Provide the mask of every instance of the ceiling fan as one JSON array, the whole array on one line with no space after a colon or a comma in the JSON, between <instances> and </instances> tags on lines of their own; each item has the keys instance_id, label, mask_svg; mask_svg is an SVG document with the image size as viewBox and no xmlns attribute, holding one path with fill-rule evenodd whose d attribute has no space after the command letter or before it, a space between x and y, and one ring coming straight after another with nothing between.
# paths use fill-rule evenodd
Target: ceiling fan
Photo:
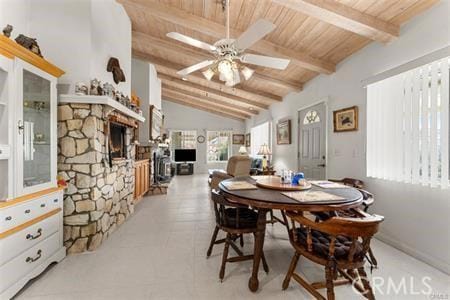
<instances>
[{"instance_id":1,"label":"ceiling fan","mask_svg":"<svg viewBox=\"0 0 450 300\"><path fill-rule=\"evenodd\" d=\"M176 32L172 32L166 33L168 37L195 47L206 50L213 54L215 58L210 60L206 60L191 66L177 72L183 79L190 73L209 67L202 72L206 79L211 80L214 75L218 72L220 81L224 81L227 86L233 86L241 82L240 72L244 76L245 80L249 80L255 71L244 64L250 64L282 70L286 68L291 60L272 57L245 53L245 50L250 47L269 33L274 30L276 26L267 20L261 19L254 23L243 33L236 39L230 38L230 9L229 0L226 0L226 38L220 40L212 45Z\"/></svg>"}]
</instances>

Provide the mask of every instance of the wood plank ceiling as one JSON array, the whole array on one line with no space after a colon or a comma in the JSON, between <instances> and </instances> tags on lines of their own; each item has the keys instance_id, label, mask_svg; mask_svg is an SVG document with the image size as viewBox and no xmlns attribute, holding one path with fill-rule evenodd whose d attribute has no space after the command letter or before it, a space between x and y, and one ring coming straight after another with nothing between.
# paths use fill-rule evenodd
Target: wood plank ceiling
<instances>
[{"instance_id":1,"label":"wood plank ceiling","mask_svg":"<svg viewBox=\"0 0 450 300\"><path fill-rule=\"evenodd\" d=\"M275 30L253 46L247 51L265 55L288 58L292 61L284 71L252 66L256 71L250 80L242 82L232 88L215 79L208 82L198 70L188 76L186 81L181 79L175 72L206 59L211 59L212 55L203 50L191 47L166 37L167 32L175 31L212 44L225 36L225 14L222 9L222 0L118 0L125 8L132 22L132 52L134 57L154 63L162 82L162 91L163 99L235 119L244 120L282 99L287 94L292 91L300 91L304 84L319 74L330 74L334 72L337 64L371 42L387 43L399 37L399 29L402 24L434 5L439 0L230 0L230 14L231 36L235 38L257 20L263 17L277 25Z\"/></svg>"}]
</instances>

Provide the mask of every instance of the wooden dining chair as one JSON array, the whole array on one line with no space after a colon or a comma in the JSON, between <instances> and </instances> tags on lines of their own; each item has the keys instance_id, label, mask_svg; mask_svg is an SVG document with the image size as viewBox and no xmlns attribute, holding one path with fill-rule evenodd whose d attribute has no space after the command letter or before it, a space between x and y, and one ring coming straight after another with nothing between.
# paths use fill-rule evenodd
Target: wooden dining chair
<instances>
[{"instance_id":1,"label":"wooden dining chair","mask_svg":"<svg viewBox=\"0 0 450 300\"><path fill-rule=\"evenodd\" d=\"M225 243L224 248L219 276L222 282L225 272L225 266L227 262L235 262L253 259L253 255L244 255L242 251L238 248L234 242L237 238L249 233L255 234L257 230L257 212L254 211L245 206L235 204L231 203L222 195L216 190L212 190L211 198L213 202L216 221L216 225L207 254L208 258L211 254L214 244ZM220 240L216 240L219 229L227 233L225 239ZM263 267L266 272L270 272L263 252L262 252L262 261ZM228 257L229 247L231 246L238 255L234 257Z\"/></svg>"},{"instance_id":2,"label":"wooden dining chair","mask_svg":"<svg viewBox=\"0 0 450 300\"><path fill-rule=\"evenodd\" d=\"M362 180L350 178L344 178L342 179L329 179L329 181L340 183L357 189L361 192L363 196L363 200L361 206L364 212L368 212L368 210L374 203L374 195L364 189L364 183ZM378 262L371 247L368 252L369 261L374 268L378 268ZM328 219L330 215L326 213L319 213L315 214L317 218L323 220ZM338 215L351 214L351 212L341 211L336 213Z\"/></svg>"},{"instance_id":3,"label":"wooden dining chair","mask_svg":"<svg viewBox=\"0 0 450 300\"><path fill-rule=\"evenodd\" d=\"M345 178L341 179L329 179L329 181L340 183L351 187L356 188L369 194L371 195L363 199L362 205L365 212L366 211L367 213L368 208L374 203L374 199L373 195L363 189L365 188L364 183L362 180L350 178Z\"/></svg>"},{"instance_id":4,"label":"wooden dining chair","mask_svg":"<svg viewBox=\"0 0 450 300\"><path fill-rule=\"evenodd\" d=\"M313 221L296 212L283 212L283 215L291 244L294 248L295 252L281 288L286 289L289 285L291 277L318 299L335 299L334 286L351 283L364 296L369 299L374 299L374 295L367 277L364 267L366 254L370 247L371 238L378 231L379 225L385 218L375 215L369 215L361 210L355 208L354 213L356 217L331 217L324 221ZM300 255L325 267L325 282L309 283L295 272ZM327 288L327 296L326 298L317 290ZM343 278L338 279L338 273Z\"/></svg>"}]
</instances>

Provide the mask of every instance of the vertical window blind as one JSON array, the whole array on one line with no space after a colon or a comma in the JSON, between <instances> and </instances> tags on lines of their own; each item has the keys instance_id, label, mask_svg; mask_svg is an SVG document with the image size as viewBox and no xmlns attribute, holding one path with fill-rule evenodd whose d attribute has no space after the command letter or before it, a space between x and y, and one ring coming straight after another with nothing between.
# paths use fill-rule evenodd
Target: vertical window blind
<instances>
[{"instance_id":1,"label":"vertical window blind","mask_svg":"<svg viewBox=\"0 0 450 300\"><path fill-rule=\"evenodd\" d=\"M376 178L445 188L449 188L449 57L447 57L380 81L367 85L367 176Z\"/></svg>"}]
</instances>

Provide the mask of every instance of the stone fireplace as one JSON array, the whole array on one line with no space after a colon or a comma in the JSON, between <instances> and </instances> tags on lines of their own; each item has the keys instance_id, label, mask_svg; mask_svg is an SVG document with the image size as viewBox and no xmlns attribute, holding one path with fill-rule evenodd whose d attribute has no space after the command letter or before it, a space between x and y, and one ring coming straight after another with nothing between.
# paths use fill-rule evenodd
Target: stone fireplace
<instances>
[{"instance_id":1,"label":"stone fireplace","mask_svg":"<svg viewBox=\"0 0 450 300\"><path fill-rule=\"evenodd\" d=\"M133 128L124 124L135 124L133 119L113 111L110 106L95 104L73 103L66 101L59 104L58 111L58 173L68 184L64 196L64 243L70 253L75 253L94 250L132 214L134 210L133 200L134 184L134 146L131 142L132 138ZM111 113L116 116L115 120L120 119L124 122L111 122Z\"/></svg>"}]
</instances>

